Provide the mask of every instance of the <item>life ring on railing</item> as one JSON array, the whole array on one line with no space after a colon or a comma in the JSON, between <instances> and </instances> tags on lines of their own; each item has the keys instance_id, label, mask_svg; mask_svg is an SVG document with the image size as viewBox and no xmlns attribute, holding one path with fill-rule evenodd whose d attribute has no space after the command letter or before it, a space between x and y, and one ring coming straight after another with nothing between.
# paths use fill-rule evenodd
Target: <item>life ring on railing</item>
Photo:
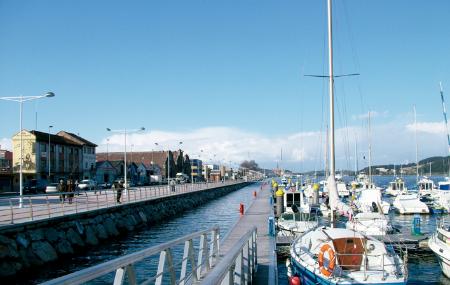
<instances>
[{"instance_id":1,"label":"life ring on railing","mask_svg":"<svg viewBox=\"0 0 450 285\"><path fill-rule=\"evenodd\" d=\"M335 252L334 251L329 244L324 244L321 248L319 253L318 256L319 269L321 273L328 277L332 274L333 271L336 264L335 256ZM327 252L329 256L329 261L328 266L324 266L324 256L325 252Z\"/></svg>"}]
</instances>

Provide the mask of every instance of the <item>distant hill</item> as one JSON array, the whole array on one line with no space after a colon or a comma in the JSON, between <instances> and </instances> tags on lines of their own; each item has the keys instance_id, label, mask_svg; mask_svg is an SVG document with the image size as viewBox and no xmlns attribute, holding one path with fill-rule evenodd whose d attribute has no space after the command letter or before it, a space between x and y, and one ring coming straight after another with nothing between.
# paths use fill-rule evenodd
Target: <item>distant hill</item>
<instances>
[{"instance_id":1,"label":"distant hill","mask_svg":"<svg viewBox=\"0 0 450 285\"><path fill-rule=\"evenodd\" d=\"M427 158L419 161L419 175L429 175L431 165L431 174L434 175L448 174L449 162L450 157L446 156L436 156L434 157ZM394 164L389 164L387 165L376 165L372 166L372 175L394 175ZM395 173L400 176L400 171L402 171L402 174L408 175L412 175L416 174L416 163L410 163L405 165L395 165ZM360 170L360 172L368 173L368 167Z\"/></svg>"}]
</instances>

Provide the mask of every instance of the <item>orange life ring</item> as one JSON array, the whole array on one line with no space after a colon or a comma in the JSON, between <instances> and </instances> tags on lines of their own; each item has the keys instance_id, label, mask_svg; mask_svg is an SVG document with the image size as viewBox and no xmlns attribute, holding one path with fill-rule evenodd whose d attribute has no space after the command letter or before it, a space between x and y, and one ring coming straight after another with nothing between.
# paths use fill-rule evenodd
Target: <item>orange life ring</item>
<instances>
[{"instance_id":1,"label":"orange life ring","mask_svg":"<svg viewBox=\"0 0 450 285\"><path fill-rule=\"evenodd\" d=\"M332 274L333 271L336 264L335 253L334 251L329 244L324 244L321 248L319 253L318 256L319 269L321 273L328 277ZM329 258L329 262L327 267L324 266L324 253L328 251Z\"/></svg>"}]
</instances>

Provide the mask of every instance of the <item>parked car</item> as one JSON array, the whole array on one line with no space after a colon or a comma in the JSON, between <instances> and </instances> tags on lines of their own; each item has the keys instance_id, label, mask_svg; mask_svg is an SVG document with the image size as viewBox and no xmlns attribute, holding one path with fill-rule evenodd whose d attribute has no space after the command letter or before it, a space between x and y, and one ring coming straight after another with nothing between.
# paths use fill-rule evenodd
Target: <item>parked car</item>
<instances>
[{"instance_id":1,"label":"parked car","mask_svg":"<svg viewBox=\"0 0 450 285\"><path fill-rule=\"evenodd\" d=\"M97 187L100 189L109 189L113 186L111 185L113 184L106 182L98 184L97 183Z\"/></svg>"},{"instance_id":2,"label":"parked car","mask_svg":"<svg viewBox=\"0 0 450 285\"><path fill-rule=\"evenodd\" d=\"M44 193L46 189L46 185L43 181L35 179L33 179L26 183L25 184L23 188L24 194L33 194Z\"/></svg>"},{"instance_id":3,"label":"parked car","mask_svg":"<svg viewBox=\"0 0 450 285\"><path fill-rule=\"evenodd\" d=\"M54 193L58 192L58 183L52 183L48 185L47 184L45 191L45 193Z\"/></svg>"},{"instance_id":4,"label":"parked car","mask_svg":"<svg viewBox=\"0 0 450 285\"><path fill-rule=\"evenodd\" d=\"M81 190L95 190L97 186L97 184L94 180L86 179L84 180L83 180L78 184L78 188Z\"/></svg>"}]
</instances>

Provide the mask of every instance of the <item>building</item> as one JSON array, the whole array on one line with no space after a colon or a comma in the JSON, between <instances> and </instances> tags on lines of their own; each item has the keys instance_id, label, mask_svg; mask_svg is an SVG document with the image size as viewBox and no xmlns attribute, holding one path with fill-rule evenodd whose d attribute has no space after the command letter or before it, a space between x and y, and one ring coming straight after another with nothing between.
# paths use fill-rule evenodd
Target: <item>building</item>
<instances>
[{"instance_id":1,"label":"building","mask_svg":"<svg viewBox=\"0 0 450 285\"><path fill-rule=\"evenodd\" d=\"M82 175L84 179L88 179L94 177L96 172L95 168L96 164L96 153L95 149L97 145L75 134L63 131L59 131L56 135L63 137L76 143L81 146L82 161L81 166Z\"/></svg>"},{"instance_id":2,"label":"building","mask_svg":"<svg viewBox=\"0 0 450 285\"><path fill-rule=\"evenodd\" d=\"M100 162L96 162L96 179L97 183L108 183L112 184L117 177L120 172L118 169L116 169L110 161L102 161Z\"/></svg>"},{"instance_id":3,"label":"building","mask_svg":"<svg viewBox=\"0 0 450 285\"><path fill-rule=\"evenodd\" d=\"M1 150L0 148L0 192L8 192L13 191L13 181L12 162L13 156L12 152L5 150Z\"/></svg>"},{"instance_id":4,"label":"building","mask_svg":"<svg viewBox=\"0 0 450 285\"><path fill-rule=\"evenodd\" d=\"M198 159L192 159L191 162L191 174L194 181L194 182L203 181L204 181L203 175L202 173L203 165L202 160Z\"/></svg>"},{"instance_id":5,"label":"building","mask_svg":"<svg viewBox=\"0 0 450 285\"><path fill-rule=\"evenodd\" d=\"M132 162L138 164L144 163L146 166L153 165L160 169L160 173L165 179L166 175L166 169L167 151L148 151L146 152L127 152L127 164L130 164ZM96 153L96 160L99 161L109 160L113 162L113 161L117 161L121 160L123 164L124 156L124 152L111 152L107 153ZM173 155L174 162L176 162L179 155L180 155L180 151L170 151Z\"/></svg>"},{"instance_id":6,"label":"building","mask_svg":"<svg viewBox=\"0 0 450 285\"><path fill-rule=\"evenodd\" d=\"M20 138L22 133L23 155L23 167L22 171L25 183L32 179L52 181L56 181L61 178L67 178L71 176L76 179L95 179L95 149L96 145L78 136L65 132L61 132L55 135L43 132L23 130L12 137L13 149L13 162L14 184L19 185L20 157ZM88 149L93 152L94 160L94 164L91 164L91 159L84 155L83 151ZM85 167L86 163L88 163L87 172Z\"/></svg>"}]
</instances>

